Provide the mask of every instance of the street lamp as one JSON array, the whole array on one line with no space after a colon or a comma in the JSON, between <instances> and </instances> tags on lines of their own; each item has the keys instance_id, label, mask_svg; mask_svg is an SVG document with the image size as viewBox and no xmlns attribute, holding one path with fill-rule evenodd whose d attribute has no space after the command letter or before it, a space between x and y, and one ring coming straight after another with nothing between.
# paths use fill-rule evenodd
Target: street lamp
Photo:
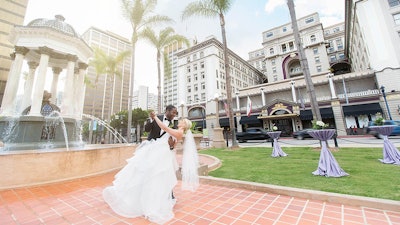
<instances>
[{"instance_id":1,"label":"street lamp","mask_svg":"<svg viewBox=\"0 0 400 225\"><path fill-rule=\"evenodd\" d=\"M180 117L181 119L184 118L183 110L184 108L185 102L182 101L180 105L181 109L181 116Z\"/></svg>"},{"instance_id":2,"label":"street lamp","mask_svg":"<svg viewBox=\"0 0 400 225\"><path fill-rule=\"evenodd\" d=\"M386 97L385 91L385 87L383 86L380 87L380 88L385 102L388 114L390 120L392 120L392 118L389 107Z\"/></svg>"}]
</instances>

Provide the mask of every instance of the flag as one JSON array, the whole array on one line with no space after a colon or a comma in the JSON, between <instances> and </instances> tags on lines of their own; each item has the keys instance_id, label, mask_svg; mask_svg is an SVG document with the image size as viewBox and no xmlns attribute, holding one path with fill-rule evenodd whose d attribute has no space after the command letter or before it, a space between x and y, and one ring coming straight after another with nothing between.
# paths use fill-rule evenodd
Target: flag
<instances>
[{"instance_id":1,"label":"flag","mask_svg":"<svg viewBox=\"0 0 400 225\"><path fill-rule=\"evenodd\" d=\"M252 103L248 95L247 102L247 109L246 113L248 117L250 116L252 109Z\"/></svg>"},{"instance_id":2,"label":"flag","mask_svg":"<svg viewBox=\"0 0 400 225\"><path fill-rule=\"evenodd\" d=\"M227 101L223 101L224 105L224 108L227 116L229 113L229 108L226 102Z\"/></svg>"}]
</instances>

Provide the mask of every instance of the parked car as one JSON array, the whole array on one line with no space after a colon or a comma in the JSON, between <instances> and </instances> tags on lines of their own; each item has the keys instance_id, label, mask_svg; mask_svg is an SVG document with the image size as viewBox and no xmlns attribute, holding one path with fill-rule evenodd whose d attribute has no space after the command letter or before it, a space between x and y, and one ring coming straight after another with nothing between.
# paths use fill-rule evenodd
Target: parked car
<instances>
[{"instance_id":1,"label":"parked car","mask_svg":"<svg viewBox=\"0 0 400 225\"><path fill-rule=\"evenodd\" d=\"M309 129L305 129L293 132L293 135L292 133L293 138L295 138L299 140L302 140L306 138L313 138L309 135L308 131L312 131L313 129L311 128L307 128Z\"/></svg>"},{"instance_id":2,"label":"parked car","mask_svg":"<svg viewBox=\"0 0 400 225\"><path fill-rule=\"evenodd\" d=\"M395 136L400 135L400 121L394 120L386 120L383 125L394 125L396 126L390 135L391 136ZM382 139L383 137L382 135L370 129L370 126L375 126L374 121L369 121L367 129L366 128L366 133L374 136L379 139Z\"/></svg>"},{"instance_id":3,"label":"parked car","mask_svg":"<svg viewBox=\"0 0 400 225\"><path fill-rule=\"evenodd\" d=\"M245 142L249 140L260 140L271 141L271 139L267 133L268 131L262 128L247 128L245 132L240 132L236 133L236 138L238 141L239 142Z\"/></svg>"}]
</instances>

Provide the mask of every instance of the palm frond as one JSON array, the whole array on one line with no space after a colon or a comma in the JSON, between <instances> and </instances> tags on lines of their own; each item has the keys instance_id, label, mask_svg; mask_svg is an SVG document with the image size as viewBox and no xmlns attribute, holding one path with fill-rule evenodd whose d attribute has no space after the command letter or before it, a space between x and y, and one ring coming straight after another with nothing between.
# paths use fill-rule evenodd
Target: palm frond
<instances>
[{"instance_id":1,"label":"palm frond","mask_svg":"<svg viewBox=\"0 0 400 225\"><path fill-rule=\"evenodd\" d=\"M198 16L212 18L216 17L219 15L219 11L215 4L213 0L208 0L202 1L198 0L200 1L190 3L186 6L182 13L181 19L184 20L188 19L190 17L194 16Z\"/></svg>"}]
</instances>

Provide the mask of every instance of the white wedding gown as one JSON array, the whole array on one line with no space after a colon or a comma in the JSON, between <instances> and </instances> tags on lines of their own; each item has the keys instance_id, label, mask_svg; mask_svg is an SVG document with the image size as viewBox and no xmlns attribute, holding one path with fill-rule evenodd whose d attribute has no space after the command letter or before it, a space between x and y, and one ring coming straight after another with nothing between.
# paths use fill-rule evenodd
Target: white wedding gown
<instances>
[{"instance_id":1,"label":"white wedding gown","mask_svg":"<svg viewBox=\"0 0 400 225\"><path fill-rule=\"evenodd\" d=\"M103 192L103 197L114 212L122 216L130 218L142 216L155 223L162 224L168 221L174 217L173 208L175 201L172 197L172 191L177 183L176 170L178 167L174 151L169 150L168 139L169 135L167 134L156 140L146 141L137 148L134 156L127 160L127 165L121 171L117 173L113 182L113 186L107 187Z\"/></svg>"}]
</instances>

